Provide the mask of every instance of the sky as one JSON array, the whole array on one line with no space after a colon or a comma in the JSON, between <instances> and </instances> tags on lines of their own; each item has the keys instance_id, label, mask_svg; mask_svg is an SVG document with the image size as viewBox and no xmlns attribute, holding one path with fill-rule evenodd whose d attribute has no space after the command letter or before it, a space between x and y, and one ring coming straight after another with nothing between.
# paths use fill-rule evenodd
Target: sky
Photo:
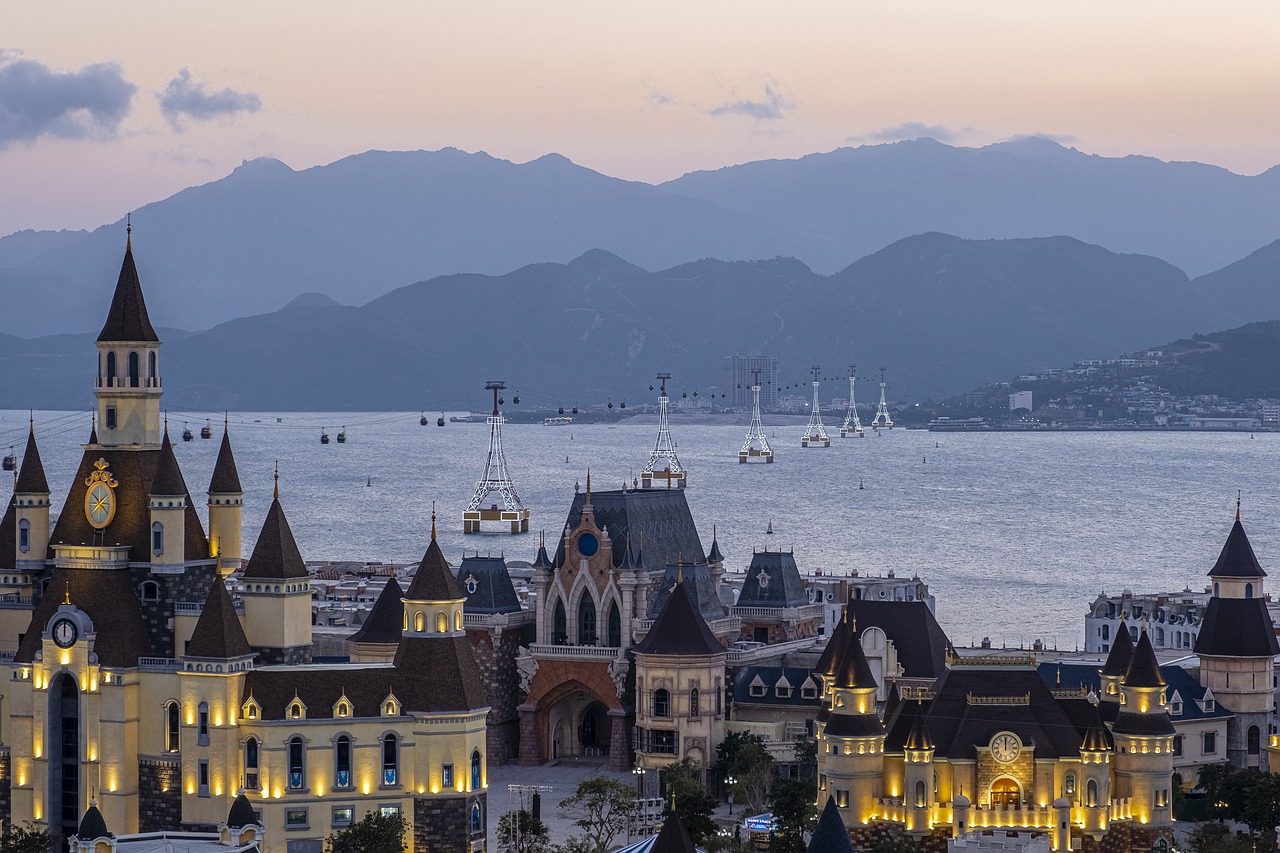
<instances>
[{"instance_id":1,"label":"sky","mask_svg":"<svg viewBox=\"0 0 1280 853\"><path fill-rule=\"evenodd\" d=\"M453 146L522 163L552 151L617 178L659 182L695 170L923 136L966 147L1037 133L1090 153L1201 161L1252 175L1280 162L1280 12L1271 2L1232 2L917 0L913 2L704 0L496 0L339 3L327 1L68 3L8 3L0 33L0 235L23 229L94 228L148 202L224 176L244 160L270 155L299 170L371 149L435 149Z\"/></svg>"}]
</instances>

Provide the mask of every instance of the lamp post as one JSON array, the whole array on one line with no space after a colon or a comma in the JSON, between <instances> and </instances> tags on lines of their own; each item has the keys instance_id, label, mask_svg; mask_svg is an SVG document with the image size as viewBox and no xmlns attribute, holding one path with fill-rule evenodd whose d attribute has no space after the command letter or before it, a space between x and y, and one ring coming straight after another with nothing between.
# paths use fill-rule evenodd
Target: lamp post
<instances>
[{"instance_id":1,"label":"lamp post","mask_svg":"<svg viewBox=\"0 0 1280 853\"><path fill-rule=\"evenodd\" d=\"M638 797L643 797L643 779L647 769L635 765L632 770L633 775L636 777L636 792Z\"/></svg>"},{"instance_id":2,"label":"lamp post","mask_svg":"<svg viewBox=\"0 0 1280 853\"><path fill-rule=\"evenodd\" d=\"M733 813L734 797L734 786L738 780L731 775L726 777L726 783L728 786L728 794L729 814L731 817Z\"/></svg>"}]
</instances>

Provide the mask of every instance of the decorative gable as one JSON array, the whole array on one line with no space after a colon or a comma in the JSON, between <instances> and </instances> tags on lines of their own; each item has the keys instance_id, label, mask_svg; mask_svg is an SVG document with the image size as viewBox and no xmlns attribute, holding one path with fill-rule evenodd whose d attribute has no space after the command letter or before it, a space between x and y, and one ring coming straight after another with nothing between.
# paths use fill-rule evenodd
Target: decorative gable
<instances>
[{"instance_id":1,"label":"decorative gable","mask_svg":"<svg viewBox=\"0 0 1280 853\"><path fill-rule=\"evenodd\" d=\"M254 720L258 720L262 718L262 711L261 707L252 694L243 704L241 710L243 719Z\"/></svg>"},{"instance_id":2,"label":"decorative gable","mask_svg":"<svg viewBox=\"0 0 1280 853\"><path fill-rule=\"evenodd\" d=\"M402 712L402 705L394 693L389 693L381 704L381 715L387 717L400 716Z\"/></svg>"}]
</instances>

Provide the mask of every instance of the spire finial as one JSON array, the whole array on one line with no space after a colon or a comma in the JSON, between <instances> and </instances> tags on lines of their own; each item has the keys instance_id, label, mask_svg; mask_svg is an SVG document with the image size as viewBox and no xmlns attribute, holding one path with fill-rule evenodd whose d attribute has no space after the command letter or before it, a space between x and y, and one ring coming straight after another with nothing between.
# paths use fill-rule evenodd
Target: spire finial
<instances>
[{"instance_id":1,"label":"spire finial","mask_svg":"<svg viewBox=\"0 0 1280 853\"><path fill-rule=\"evenodd\" d=\"M432 513L431 517L432 521L431 534L431 540L435 541L437 536L436 529L436 506L434 500L432 503Z\"/></svg>"},{"instance_id":2,"label":"spire finial","mask_svg":"<svg viewBox=\"0 0 1280 853\"><path fill-rule=\"evenodd\" d=\"M279 499L279 472L278 459L275 464L274 481L274 486L273 499Z\"/></svg>"},{"instance_id":3,"label":"spire finial","mask_svg":"<svg viewBox=\"0 0 1280 853\"><path fill-rule=\"evenodd\" d=\"M227 434L229 431L229 411L224 411L224 434Z\"/></svg>"},{"instance_id":4,"label":"spire finial","mask_svg":"<svg viewBox=\"0 0 1280 853\"><path fill-rule=\"evenodd\" d=\"M164 435L167 436L168 434L168 420L167 409L164 416Z\"/></svg>"},{"instance_id":5,"label":"spire finial","mask_svg":"<svg viewBox=\"0 0 1280 853\"><path fill-rule=\"evenodd\" d=\"M131 251L131 212L127 213L126 222L126 233L127 237L126 244L126 251Z\"/></svg>"},{"instance_id":6,"label":"spire finial","mask_svg":"<svg viewBox=\"0 0 1280 853\"><path fill-rule=\"evenodd\" d=\"M64 604L69 605L71 604L69 588L69 581L64 581L65 586L64 599Z\"/></svg>"},{"instance_id":7,"label":"spire finial","mask_svg":"<svg viewBox=\"0 0 1280 853\"><path fill-rule=\"evenodd\" d=\"M586 488L585 499L588 504L591 500L591 476L590 467L588 466L586 474Z\"/></svg>"},{"instance_id":8,"label":"spire finial","mask_svg":"<svg viewBox=\"0 0 1280 853\"><path fill-rule=\"evenodd\" d=\"M717 542L717 525L713 523L713 543Z\"/></svg>"},{"instance_id":9,"label":"spire finial","mask_svg":"<svg viewBox=\"0 0 1280 853\"><path fill-rule=\"evenodd\" d=\"M34 423L33 410L29 410L29 429L31 433L34 433Z\"/></svg>"},{"instance_id":10,"label":"spire finial","mask_svg":"<svg viewBox=\"0 0 1280 853\"><path fill-rule=\"evenodd\" d=\"M683 581L683 567L682 556L678 563L678 568L677 583L682 585Z\"/></svg>"},{"instance_id":11,"label":"spire finial","mask_svg":"<svg viewBox=\"0 0 1280 853\"><path fill-rule=\"evenodd\" d=\"M1241 491L1238 490L1235 520L1238 522L1241 520Z\"/></svg>"}]
</instances>

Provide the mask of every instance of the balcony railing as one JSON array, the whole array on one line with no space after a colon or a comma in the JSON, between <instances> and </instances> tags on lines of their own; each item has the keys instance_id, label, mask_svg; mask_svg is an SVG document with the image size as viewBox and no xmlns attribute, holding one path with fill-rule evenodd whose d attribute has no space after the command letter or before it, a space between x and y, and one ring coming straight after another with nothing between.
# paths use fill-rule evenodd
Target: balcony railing
<instances>
[{"instance_id":1,"label":"balcony railing","mask_svg":"<svg viewBox=\"0 0 1280 853\"><path fill-rule=\"evenodd\" d=\"M535 644L528 647L534 657L579 660L611 660L618 657L623 652L620 648L591 646Z\"/></svg>"}]
</instances>

